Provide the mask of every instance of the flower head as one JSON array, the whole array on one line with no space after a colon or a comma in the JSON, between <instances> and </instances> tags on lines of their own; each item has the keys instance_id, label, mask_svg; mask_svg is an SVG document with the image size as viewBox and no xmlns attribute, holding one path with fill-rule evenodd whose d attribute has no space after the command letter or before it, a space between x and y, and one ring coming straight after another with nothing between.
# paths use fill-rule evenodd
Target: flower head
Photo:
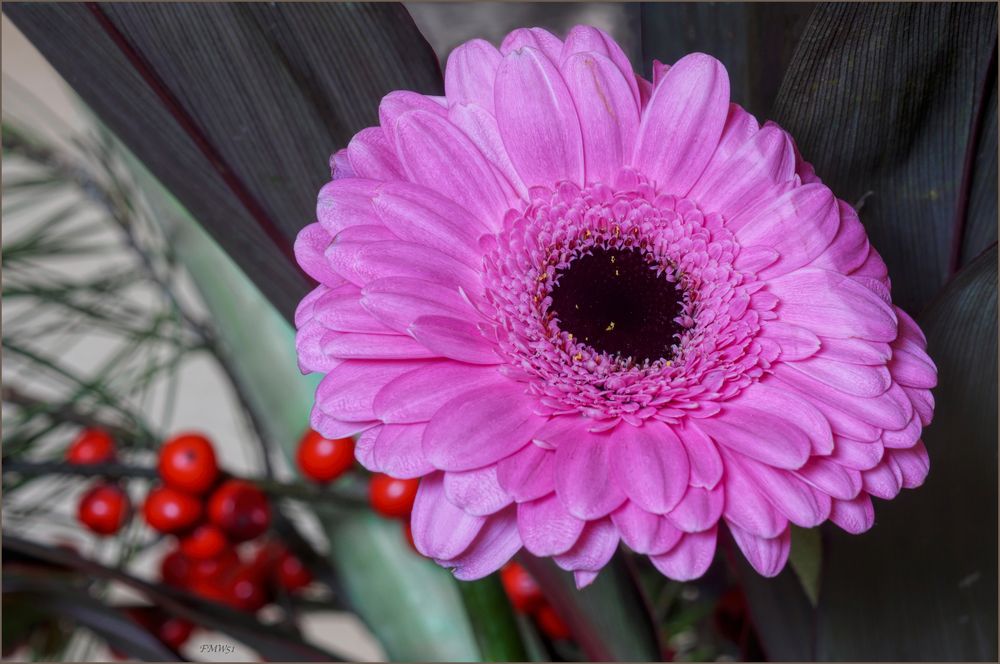
<instances>
[{"instance_id":1,"label":"flower head","mask_svg":"<svg viewBox=\"0 0 1000 664\"><path fill-rule=\"evenodd\" d=\"M321 284L301 302L296 318L301 369L326 374L317 392L311 425L328 438L360 433L356 455L368 469L403 478L422 477L411 523L417 549L467 580L496 571L521 547L575 572L579 586L590 582L622 542L679 581L701 576L713 559L720 520L760 574L777 575L789 555L789 523L811 528L828 519L853 534L873 525L872 496L888 499L923 482L930 462L919 436L932 417L936 372L920 329L891 302L887 270L853 210L821 183L782 128L759 122L729 99L728 75L718 60L692 53L668 68L658 63L652 84L635 75L619 45L594 27L576 27L564 42L541 29L517 29L498 48L478 39L456 48L447 61L444 98L393 91L380 104L380 126L363 130L332 159L333 180L320 191L316 223L302 229L296 247L299 264Z\"/></svg>"}]
</instances>

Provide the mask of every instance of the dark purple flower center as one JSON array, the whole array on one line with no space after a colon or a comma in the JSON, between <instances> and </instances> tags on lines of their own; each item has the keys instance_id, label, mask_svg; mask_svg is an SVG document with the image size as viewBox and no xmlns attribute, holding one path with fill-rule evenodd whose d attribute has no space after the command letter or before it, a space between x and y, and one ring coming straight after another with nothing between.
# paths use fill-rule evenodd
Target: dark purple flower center
<instances>
[{"instance_id":1,"label":"dark purple flower center","mask_svg":"<svg viewBox=\"0 0 1000 664\"><path fill-rule=\"evenodd\" d=\"M576 259L556 275L550 310L557 319L559 327L593 349L626 358L631 357L638 362L673 358L675 345L684 329L677 320L682 311L684 294L675 283L669 282L641 252L628 249L611 249L597 248L590 254Z\"/></svg>"}]
</instances>

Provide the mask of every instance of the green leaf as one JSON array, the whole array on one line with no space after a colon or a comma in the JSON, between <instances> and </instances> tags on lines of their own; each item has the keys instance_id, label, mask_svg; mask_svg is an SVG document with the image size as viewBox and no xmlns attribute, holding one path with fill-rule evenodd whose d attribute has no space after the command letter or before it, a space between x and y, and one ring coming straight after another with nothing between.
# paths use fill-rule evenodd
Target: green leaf
<instances>
[{"instance_id":1,"label":"green leaf","mask_svg":"<svg viewBox=\"0 0 1000 664\"><path fill-rule=\"evenodd\" d=\"M789 562L801 582L806 594L813 606L817 604L819 592L819 585L822 562L822 546L819 528L803 528L791 525L791 547Z\"/></svg>"},{"instance_id":2,"label":"green leaf","mask_svg":"<svg viewBox=\"0 0 1000 664\"><path fill-rule=\"evenodd\" d=\"M997 503L997 245L966 267L919 320L928 338L928 350L939 370L934 423L923 433L931 464L925 485L887 502L877 501L875 527L860 537L832 531L825 559L819 607L818 652L820 659L853 660L997 660Z\"/></svg>"},{"instance_id":3,"label":"green leaf","mask_svg":"<svg viewBox=\"0 0 1000 664\"><path fill-rule=\"evenodd\" d=\"M773 118L792 134L805 160L814 164L818 176L841 198L857 206L870 239L889 267L895 304L915 313L928 303L949 276L952 245L962 220L966 158L971 128L977 118L997 34L997 6L989 3L830 3L817 5L782 83ZM981 228L986 235L971 256L996 239L996 223ZM983 149L995 159L995 132L993 145ZM995 175L991 181L995 198Z\"/></svg>"},{"instance_id":4,"label":"green leaf","mask_svg":"<svg viewBox=\"0 0 1000 664\"><path fill-rule=\"evenodd\" d=\"M497 573L479 580L459 583L459 589L470 619L484 661L523 661L527 659L527 653L512 608Z\"/></svg>"},{"instance_id":5,"label":"green leaf","mask_svg":"<svg viewBox=\"0 0 1000 664\"><path fill-rule=\"evenodd\" d=\"M414 553L406 541L399 522L382 519L371 512L358 510L326 523L331 545L331 555L335 568L342 571L341 583L349 603L368 624L385 648L389 658L395 661L466 661L483 659L458 589L458 582L444 569Z\"/></svg>"},{"instance_id":6,"label":"green leaf","mask_svg":"<svg viewBox=\"0 0 1000 664\"><path fill-rule=\"evenodd\" d=\"M546 597L553 603L591 661L660 661L661 651L645 602L627 568L621 551L605 566L591 585L581 590L576 590L573 575L558 568L551 559L539 559L525 552L518 554L517 559L537 581Z\"/></svg>"}]
</instances>

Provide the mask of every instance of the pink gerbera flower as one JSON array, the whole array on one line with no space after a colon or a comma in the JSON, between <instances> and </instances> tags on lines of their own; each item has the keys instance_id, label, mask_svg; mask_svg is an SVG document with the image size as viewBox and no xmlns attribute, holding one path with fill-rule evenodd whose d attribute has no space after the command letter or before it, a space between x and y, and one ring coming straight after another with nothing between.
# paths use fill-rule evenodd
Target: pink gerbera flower
<instances>
[{"instance_id":1,"label":"pink gerbera flower","mask_svg":"<svg viewBox=\"0 0 1000 664\"><path fill-rule=\"evenodd\" d=\"M887 499L924 481L929 465L920 430L931 421L936 373L920 329L891 302L886 266L868 241L856 213L819 181L786 132L730 103L728 75L721 63L704 54L689 54L671 67L658 64L652 84L636 76L619 45L598 29L577 26L563 42L542 29L517 29L497 48L479 39L462 45L448 57L444 98L393 91L380 104L380 126L362 130L333 160L333 180L319 192L318 222L303 229L295 245L299 262L321 284L301 302L296 318L301 369L326 374L317 392L311 425L328 437L361 433L356 452L363 466L401 478L422 477L411 522L416 548L468 580L497 571L521 546L574 572L579 586L588 584L623 542L674 580L703 575L713 558L720 520L761 575L776 575L789 557L790 523L812 528L828 519L853 534L873 525L872 496Z\"/></svg>"}]
</instances>

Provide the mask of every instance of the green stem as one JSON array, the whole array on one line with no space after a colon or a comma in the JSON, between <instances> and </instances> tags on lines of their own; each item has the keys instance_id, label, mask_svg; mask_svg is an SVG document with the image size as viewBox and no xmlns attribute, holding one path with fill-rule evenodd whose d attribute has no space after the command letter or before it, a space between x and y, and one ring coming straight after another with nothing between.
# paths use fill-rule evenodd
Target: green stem
<instances>
[{"instance_id":1,"label":"green stem","mask_svg":"<svg viewBox=\"0 0 1000 664\"><path fill-rule=\"evenodd\" d=\"M479 580L467 582L459 582L459 590L470 619L475 636L480 648L483 661L526 661L528 657L512 610L498 576L494 574Z\"/></svg>"}]
</instances>

